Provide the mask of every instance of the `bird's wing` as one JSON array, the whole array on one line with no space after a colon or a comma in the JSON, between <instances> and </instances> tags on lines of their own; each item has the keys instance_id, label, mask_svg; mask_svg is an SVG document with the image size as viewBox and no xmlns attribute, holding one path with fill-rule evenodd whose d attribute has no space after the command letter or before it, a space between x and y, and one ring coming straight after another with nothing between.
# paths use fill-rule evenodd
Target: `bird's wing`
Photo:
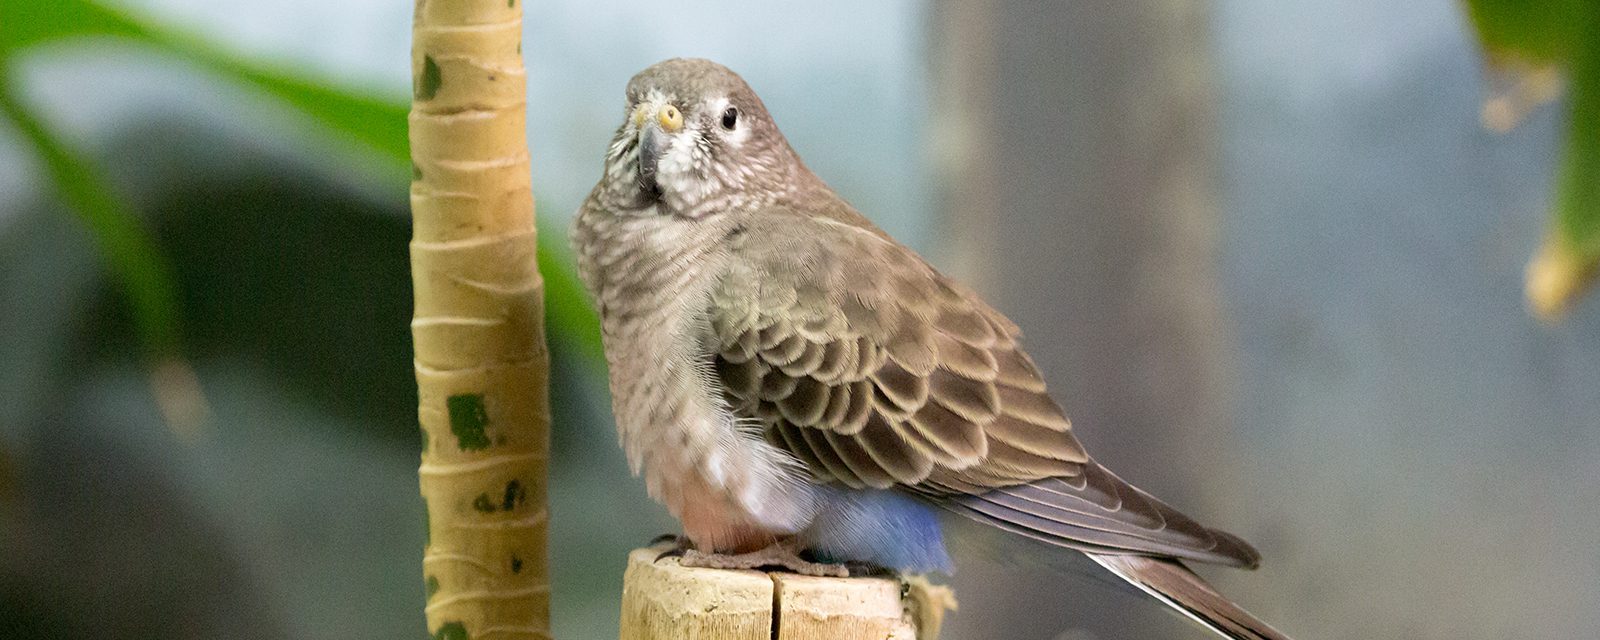
<instances>
[{"instance_id":1,"label":"bird's wing","mask_svg":"<svg viewBox=\"0 0 1600 640\"><path fill-rule=\"evenodd\" d=\"M1110 473L1088 457L1032 361L1019 346L1020 330L1002 315L870 225L776 209L730 238L730 268L710 298L709 320L715 373L735 414L760 421L770 441L795 455L820 480L860 488L898 488L917 493L959 513L1048 543L1101 553L1141 553L1251 566L1258 560L1254 551L1237 538L1205 528Z\"/></svg>"}]
</instances>

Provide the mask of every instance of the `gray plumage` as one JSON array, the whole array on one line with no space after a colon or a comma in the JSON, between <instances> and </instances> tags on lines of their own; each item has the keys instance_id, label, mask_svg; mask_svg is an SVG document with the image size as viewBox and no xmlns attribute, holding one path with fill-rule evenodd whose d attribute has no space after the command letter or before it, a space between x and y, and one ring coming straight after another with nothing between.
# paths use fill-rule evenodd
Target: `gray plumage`
<instances>
[{"instance_id":1,"label":"gray plumage","mask_svg":"<svg viewBox=\"0 0 1600 640\"><path fill-rule=\"evenodd\" d=\"M943 542L916 505L881 496L902 495L1034 540L1087 553L1113 572L1230 638L1283 638L1227 601L1179 563L1180 559L1254 568L1260 556L1240 538L1201 525L1110 473L1087 455L1026 352L1017 326L861 216L804 166L742 78L710 61L676 59L653 65L628 83L628 113L607 154L605 174L578 215L573 236L582 276L600 308L619 433L632 468L645 477L650 493L683 522L688 539L703 552L740 553L790 539L837 559L882 562L913 569L943 566ZM905 544L888 550L876 536L898 531Z\"/></svg>"}]
</instances>

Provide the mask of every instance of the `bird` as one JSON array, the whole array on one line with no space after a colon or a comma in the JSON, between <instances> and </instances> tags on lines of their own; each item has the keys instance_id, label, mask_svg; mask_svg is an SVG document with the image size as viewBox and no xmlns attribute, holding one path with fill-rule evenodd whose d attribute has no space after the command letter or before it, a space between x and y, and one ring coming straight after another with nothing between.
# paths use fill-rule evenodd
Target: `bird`
<instances>
[{"instance_id":1,"label":"bird","mask_svg":"<svg viewBox=\"0 0 1600 640\"><path fill-rule=\"evenodd\" d=\"M941 523L950 513L1051 548L1081 552L1115 575L1226 638L1288 640L1219 593L1184 563L1208 563L1255 569L1259 552L1237 536L1202 525L1118 477L1088 455L1022 344L1019 326L868 220L805 166L752 88L737 73L709 59L675 58L653 64L627 82L624 120L607 147L602 177L579 209L570 232L579 274L599 313L617 434L630 469L682 525L680 562L689 566L728 568L780 567L812 575L848 575L852 565L913 572L952 572Z\"/></svg>"}]
</instances>

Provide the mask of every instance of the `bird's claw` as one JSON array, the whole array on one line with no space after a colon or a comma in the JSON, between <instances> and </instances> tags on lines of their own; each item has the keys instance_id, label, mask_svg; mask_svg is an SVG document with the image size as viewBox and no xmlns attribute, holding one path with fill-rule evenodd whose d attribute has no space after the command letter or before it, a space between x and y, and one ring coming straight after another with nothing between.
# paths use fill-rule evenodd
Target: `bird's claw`
<instances>
[{"instance_id":1,"label":"bird's claw","mask_svg":"<svg viewBox=\"0 0 1600 640\"><path fill-rule=\"evenodd\" d=\"M683 557L686 551L692 548L692 544L687 537L674 534L664 534L653 539L648 546L653 548L668 542L672 545L660 553L653 559L653 563L669 557Z\"/></svg>"},{"instance_id":2,"label":"bird's claw","mask_svg":"<svg viewBox=\"0 0 1600 640\"><path fill-rule=\"evenodd\" d=\"M895 570L874 564L865 562L846 562L841 565L845 568L849 577L891 577L899 575Z\"/></svg>"},{"instance_id":3,"label":"bird's claw","mask_svg":"<svg viewBox=\"0 0 1600 640\"><path fill-rule=\"evenodd\" d=\"M674 533L667 533L656 536L645 546L650 547L654 547L666 542L673 542L680 545L684 537Z\"/></svg>"},{"instance_id":4,"label":"bird's claw","mask_svg":"<svg viewBox=\"0 0 1600 640\"><path fill-rule=\"evenodd\" d=\"M851 572L845 565L822 563L805 560L792 550L781 545L773 545L758 551L734 555L718 554L709 554L690 548L683 552L680 561L681 566L690 567L724 569L749 569L782 568L798 574L822 577L850 577Z\"/></svg>"}]
</instances>

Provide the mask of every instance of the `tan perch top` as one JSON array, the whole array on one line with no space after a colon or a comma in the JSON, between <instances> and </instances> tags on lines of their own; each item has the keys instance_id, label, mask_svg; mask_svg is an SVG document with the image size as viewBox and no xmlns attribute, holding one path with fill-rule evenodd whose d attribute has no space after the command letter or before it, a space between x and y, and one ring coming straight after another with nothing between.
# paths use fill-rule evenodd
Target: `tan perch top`
<instances>
[{"instance_id":1,"label":"tan perch top","mask_svg":"<svg viewBox=\"0 0 1600 640\"><path fill-rule=\"evenodd\" d=\"M736 571L682 567L674 557L654 562L662 548L644 548L630 552L624 583L620 640L937 640L945 610L955 608L955 599L947 587L932 585L918 577L900 579L879 577L821 578L782 572Z\"/></svg>"}]
</instances>

